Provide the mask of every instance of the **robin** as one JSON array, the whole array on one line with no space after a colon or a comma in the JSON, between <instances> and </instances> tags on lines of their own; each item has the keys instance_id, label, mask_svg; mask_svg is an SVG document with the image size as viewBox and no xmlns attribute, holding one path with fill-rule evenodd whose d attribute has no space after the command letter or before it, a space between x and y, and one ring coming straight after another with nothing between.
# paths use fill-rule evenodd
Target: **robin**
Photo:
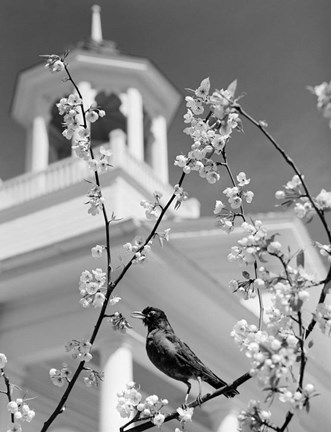
<instances>
[{"instance_id":1,"label":"robin","mask_svg":"<svg viewBox=\"0 0 331 432\"><path fill-rule=\"evenodd\" d=\"M186 405L191 388L190 378L198 381L199 387L199 391L198 400L201 396L201 381L206 382L216 389L226 386L228 384L218 377L207 367L203 363L194 353L187 344L177 337L164 312L157 308L151 307L147 307L142 311L136 311L131 314L132 317L142 319L143 323L147 326L148 332L146 340L146 348L147 354L152 363L160 370L171 378L184 382L188 387L185 400ZM224 395L227 397L233 397L240 393L235 389L229 389Z\"/></svg>"}]
</instances>

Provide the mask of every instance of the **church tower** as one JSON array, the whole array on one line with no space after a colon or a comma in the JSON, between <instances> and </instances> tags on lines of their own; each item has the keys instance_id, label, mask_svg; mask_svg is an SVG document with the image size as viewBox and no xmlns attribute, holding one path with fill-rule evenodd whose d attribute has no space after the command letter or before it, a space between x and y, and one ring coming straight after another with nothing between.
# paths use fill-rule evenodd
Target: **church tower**
<instances>
[{"instance_id":1,"label":"church tower","mask_svg":"<svg viewBox=\"0 0 331 432\"><path fill-rule=\"evenodd\" d=\"M112 151L113 157L112 164L117 174L112 173L113 183L117 181L117 187L112 189L113 196L125 196L127 201L139 201L149 198L155 190L168 197L172 190L169 186L168 170L167 129L177 110L180 100L179 93L157 68L147 59L124 55L119 52L113 42L103 40L99 5L93 5L92 10L91 40L76 45L67 58L69 69L83 96L85 110L94 104L106 111L106 116L91 125L92 147L107 145ZM12 116L26 129L26 143L25 160L26 174L21 178L16 178L6 183L2 191L3 199L0 208L29 200L71 187L92 175L88 168L72 155L70 143L63 136L62 118L58 113L56 105L60 98L67 96L74 91L70 82L60 83L59 73L53 74L48 73L38 65L23 71L19 76L12 106ZM180 216L196 217L200 214L197 202L193 199L186 207L187 211L181 209ZM122 217L130 217L121 206L113 210Z\"/></svg>"}]
</instances>

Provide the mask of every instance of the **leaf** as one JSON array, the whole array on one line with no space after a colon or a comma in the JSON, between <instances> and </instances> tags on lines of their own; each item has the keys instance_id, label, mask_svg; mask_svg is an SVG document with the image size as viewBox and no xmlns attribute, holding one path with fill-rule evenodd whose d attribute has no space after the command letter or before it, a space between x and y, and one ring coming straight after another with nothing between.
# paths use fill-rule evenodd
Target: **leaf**
<instances>
[{"instance_id":1,"label":"leaf","mask_svg":"<svg viewBox=\"0 0 331 432\"><path fill-rule=\"evenodd\" d=\"M237 85L237 79L236 79L230 83L227 89L227 90L231 95L233 99L234 96L236 91Z\"/></svg>"},{"instance_id":2,"label":"leaf","mask_svg":"<svg viewBox=\"0 0 331 432\"><path fill-rule=\"evenodd\" d=\"M259 261L262 263L268 263L268 262L265 258L264 259L262 255L259 256Z\"/></svg>"},{"instance_id":3,"label":"leaf","mask_svg":"<svg viewBox=\"0 0 331 432\"><path fill-rule=\"evenodd\" d=\"M156 234L157 236L160 244L163 249L163 244L164 246L163 241L164 239L157 233Z\"/></svg>"},{"instance_id":4,"label":"leaf","mask_svg":"<svg viewBox=\"0 0 331 432\"><path fill-rule=\"evenodd\" d=\"M304 267L305 259L304 252L302 248L298 253L296 259L297 267Z\"/></svg>"},{"instance_id":5,"label":"leaf","mask_svg":"<svg viewBox=\"0 0 331 432\"><path fill-rule=\"evenodd\" d=\"M181 201L179 200L177 200L174 207L175 210L179 209L179 208L181 205Z\"/></svg>"},{"instance_id":6,"label":"leaf","mask_svg":"<svg viewBox=\"0 0 331 432\"><path fill-rule=\"evenodd\" d=\"M306 403L305 408L307 412L308 413L309 413L310 407L309 399L307 399Z\"/></svg>"}]
</instances>

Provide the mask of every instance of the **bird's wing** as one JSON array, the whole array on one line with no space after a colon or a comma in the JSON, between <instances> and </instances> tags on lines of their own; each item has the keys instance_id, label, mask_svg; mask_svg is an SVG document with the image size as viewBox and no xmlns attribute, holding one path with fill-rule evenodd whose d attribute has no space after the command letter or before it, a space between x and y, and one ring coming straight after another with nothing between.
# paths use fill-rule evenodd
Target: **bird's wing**
<instances>
[{"instance_id":1,"label":"bird's wing","mask_svg":"<svg viewBox=\"0 0 331 432\"><path fill-rule=\"evenodd\" d=\"M179 361L183 364L187 364L191 369L193 374L197 376L201 376L208 375L216 379L219 379L197 356L191 349L187 344L180 339L174 334L167 334L167 338L175 347L176 356Z\"/></svg>"}]
</instances>

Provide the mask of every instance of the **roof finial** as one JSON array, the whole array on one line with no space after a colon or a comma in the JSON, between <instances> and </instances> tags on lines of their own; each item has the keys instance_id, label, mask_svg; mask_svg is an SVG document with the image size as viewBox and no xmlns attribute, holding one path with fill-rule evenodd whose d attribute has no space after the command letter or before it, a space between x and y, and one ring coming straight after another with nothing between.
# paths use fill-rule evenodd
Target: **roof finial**
<instances>
[{"instance_id":1,"label":"roof finial","mask_svg":"<svg viewBox=\"0 0 331 432\"><path fill-rule=\"evenodd\" d=\"M91 35L91 40L94 42L98 44L102 43L103 40L102 33L101 18L100 13L101 9L99 5L93 5L91 9L92 11Z\"/></svg>"}]
</instances>

